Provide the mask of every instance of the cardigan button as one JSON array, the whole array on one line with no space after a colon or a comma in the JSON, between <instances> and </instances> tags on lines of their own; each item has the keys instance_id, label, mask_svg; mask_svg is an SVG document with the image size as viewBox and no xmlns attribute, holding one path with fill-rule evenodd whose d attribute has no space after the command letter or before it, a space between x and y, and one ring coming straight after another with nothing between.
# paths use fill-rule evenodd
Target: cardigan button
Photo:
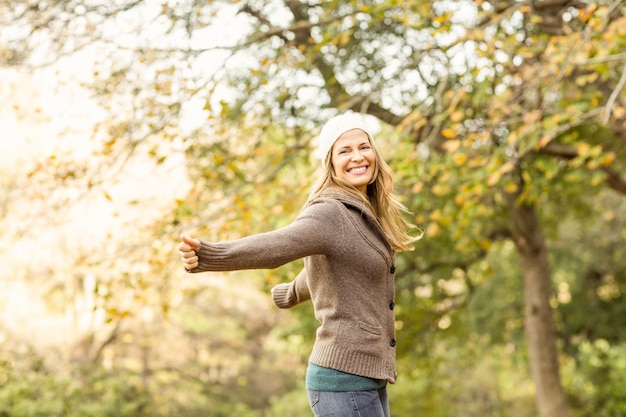
<instances>
[{"instance_id":1,"label":"cardigan button","mask_svg":"<svg viewBox=\"0 0 626 417\"><path fill-rule=\"evenodd\" d=\"M392 338L390 341L390 345L391 347L395 347L396 346L396 342L395 338Z\"/></svg>"},{"instance_id":2,"label":"cardigan button","mask_svg":"<svg viewBox=\"0 0 626 417\"><path fill-rule=\"evenodd\" d=\"M390 272L392 274L394 274L396 269L394 264L392 267L391 265Z\"/></svg>"},{"instance_id":3,"label":"cardigan button","mask_svg":"<svg viewBox=\"0 0 626 417\"><path fill-rule=\"evenodd\" d=\"M395 306L395 304L393 301L389 303L389 306L390 310L394 310Z\"/></svg>"}]
</instances>

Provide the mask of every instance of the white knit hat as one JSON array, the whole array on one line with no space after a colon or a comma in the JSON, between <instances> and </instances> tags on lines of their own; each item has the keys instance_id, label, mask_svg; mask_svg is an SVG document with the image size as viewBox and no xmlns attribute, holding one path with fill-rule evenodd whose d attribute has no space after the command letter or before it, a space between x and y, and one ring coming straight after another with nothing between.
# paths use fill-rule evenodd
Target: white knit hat
<instances>
[{"instance_id":1,"label":"white knit hat","mask_svg":"<svg viewBox=\"0 0 626 417\"><path fill-rule=\"evenodd\" d=\"M318 138L318 156L322 159L322 164L324 167L327 156L335 142L342 134L350 130L357 129L363 130L369 137L372 146L375 146L374 139L371 128L366 121L363 115L356 113L344 113L330 119L323 127Z\"/></svg>"}]
</instances>

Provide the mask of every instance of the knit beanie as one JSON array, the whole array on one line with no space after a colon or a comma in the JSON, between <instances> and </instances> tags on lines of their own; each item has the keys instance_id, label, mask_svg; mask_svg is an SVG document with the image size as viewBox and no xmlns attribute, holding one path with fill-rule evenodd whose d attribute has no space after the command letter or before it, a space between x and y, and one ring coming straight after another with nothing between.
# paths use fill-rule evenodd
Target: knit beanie
<instances>
[{"instance_id":1,"label":"knit beanie","mask_svg":"<svg viewBox=\"0 0 626 417\"><path fill-rule=\"evenodd\" d=\"M368 136L372 146L375 146L372 130L366 122L363 115L356 113L344 113L330 119L323 127L318 138L318 156L321 158L322 166L325 166L327 156L335 142L342 134L350 130L357 129L363 130Z\"/></svg>"}]
</instances>

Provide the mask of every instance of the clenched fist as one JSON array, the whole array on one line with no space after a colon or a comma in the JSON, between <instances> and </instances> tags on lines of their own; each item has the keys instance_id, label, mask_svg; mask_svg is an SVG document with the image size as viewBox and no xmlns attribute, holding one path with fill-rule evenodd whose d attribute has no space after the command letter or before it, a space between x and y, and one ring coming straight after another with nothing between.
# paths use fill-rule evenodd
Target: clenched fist
<instances>
[{"instance_id":1,"label":"clenched fist","mask_svg":"<svg viewBox=\"0 0 626 417\"><path fill-rule=\"evenodd\" d=\"M200 240L189 237L185 235L181 235L181 242L178 247L182 262L185 269L189 271L195 268L199 265L199 259L197 255L197 251L201 245Z\"/></svg>"}]
</instances>

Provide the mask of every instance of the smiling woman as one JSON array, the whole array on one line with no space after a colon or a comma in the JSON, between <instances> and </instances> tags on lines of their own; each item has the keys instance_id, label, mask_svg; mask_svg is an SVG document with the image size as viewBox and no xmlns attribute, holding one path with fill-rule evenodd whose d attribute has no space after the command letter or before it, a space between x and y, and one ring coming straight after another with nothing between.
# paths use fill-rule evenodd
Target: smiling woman
<instances>
[{"instance_id":1,"label":"smiling woman","mask_svg":"<svg viewBox=\"0 0 626 417\"><path fill-rule=\"evenodd\" d=\"M318 147L324 170L299 217L288 227L236 240L211 243L183 235L179 248L183 265L188 272L220 271L272 268L303 258L306 267L292 282L279 284L272 289L273 299L278 308L289 308L308 300L312 301L316 318L320 321L306 374L306 385L310 406L315 416L332 416L390 417L386 383L396 382L395 354L396 342L394 310L395 252L406 250L415 239L408 234L409 224L400 216L404 208L395 198L391 170L376 150L373 136L361 116L354 114L344 114L331 119L320 132Z\"/></svg>"}]
</instances>

